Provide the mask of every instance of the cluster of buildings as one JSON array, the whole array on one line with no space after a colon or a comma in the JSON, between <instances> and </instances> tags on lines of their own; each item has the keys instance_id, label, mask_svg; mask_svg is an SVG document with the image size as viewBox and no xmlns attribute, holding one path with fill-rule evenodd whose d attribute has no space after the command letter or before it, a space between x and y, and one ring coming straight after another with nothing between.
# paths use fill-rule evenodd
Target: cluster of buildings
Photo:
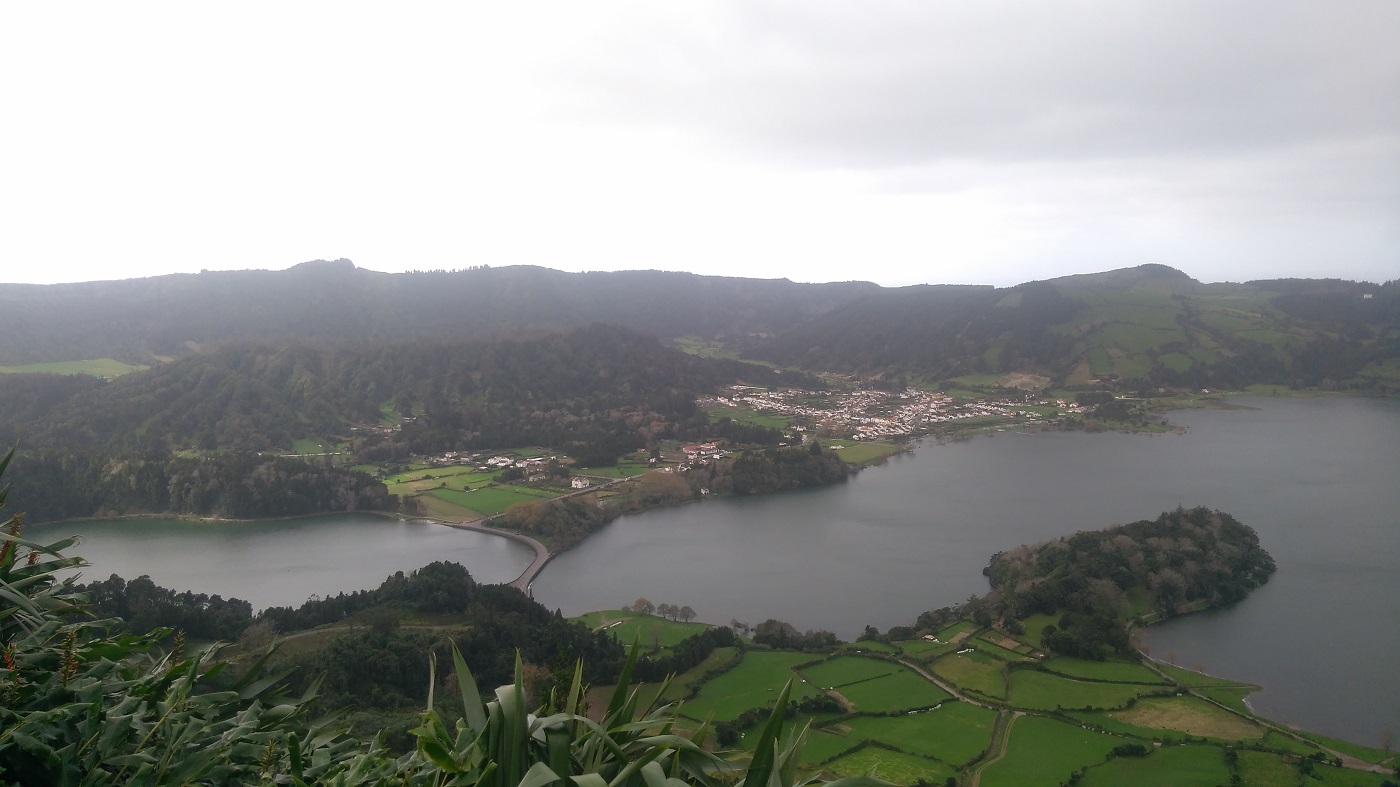
<instances>
[{"instance_id":1,"label":"cluster of buildings","mask_svg":"<svg viewBox=\"0 0 1400 787\"><path fill-rule=\"evenodd\" d=\"M920 434L939 424L994 417L1017 419L1027 424L1054 420L1031 406L1043 407L1054 406L1059 413L1083 412L1083 408L1064 400L1008 401L984 400L959 402L946 393L908 389L892 392L862 389L846 393L826 391L774 390L732 385L727 394L708 399L703 405L741 407L793 417L795 430L850 436L857 439L878 440Z\"/></svg>"}]
</instances>

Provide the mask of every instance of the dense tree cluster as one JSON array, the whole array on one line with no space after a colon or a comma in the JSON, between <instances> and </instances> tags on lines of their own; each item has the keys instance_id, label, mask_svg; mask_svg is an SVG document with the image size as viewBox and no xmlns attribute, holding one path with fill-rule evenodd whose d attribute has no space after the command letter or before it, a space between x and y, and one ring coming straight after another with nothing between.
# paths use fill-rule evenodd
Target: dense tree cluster
<instances>
[{"instance_id":1,"label":"dense tree cluster","mask_svg":"<svg viewBox=\"0 0 1400 787\"><path fill-rule=\"evenodd\" d=\"M1059 624L1044 632L1043 643L1054 651L1086 658L1101 658L1108 652L1128 649L1123 623L1133 615L1130 594L1147 598L1158 617L1233 603L1266 581L1276 568L1254 530L1225 513L1204 508L1178 509L1158 517L1097 531L1084 531L1069 537L996 554L985 571L995 592L986 601L1005 619L1020 619L1035 613L1063 612Z\"/></svg>"},{"instance_id":2,"label":"dense tree cluster","mask_svg":"<svg viewBox=\"0 0 1400 787\"><path fill-rule=\"evenodd\" d=\"M812 651L825 651L840 644L841 640L832 632L824 630L810 630L804 633L799 631L790 623L769 618L755 626L752 638L755 643L777 649Z\"/></svg>"},{"instance_id":3,"label":"dense tree cluster","mask_svg":"<svg viewBox=\"0 0 1400 787\"><path fill-rule=\"evenodd\" d=\"M491 685L511 679L516 651L528 662L567 672L578 657L586 658L589 682L603 682L615 676L622 659L622 647L609 635L591 632L579 622L566 620L508 586L477 584L460 564L437 562L407 574L399 571L375 589L309 600L298 608L274 607L263 611L256 619L269 622L280 632L296 631L327 624L340 623L372 610L380 610L395 618L408 613L450 615L454 625L467 630L454 640L463 654L467 655L478 678ZM327 670L329 685L359 685L355 681L376 681L372 668L356 661L356 655L365 653L362 646L348 642L317 662L317 668ZM399 670L385 677L382 689L386 696L413 696L426 691L426 682L413 683L411 670ZM419 643L410 630L390 625L380 627L379 644L406 652ZM424 661L421 648L417 660Z\"/></svg>"},{"instance_id":4,"label":"dense tree cluster","mask_svg":"<svg viewBox=\"0 0 1400 787\"><path fill-rule=\"evenodd\" d=\"M380 481L367 474L320 462L239 452L215 453L193 456L152 453L144 456L115 457L92 451L40 450L15 454L12 471L26 481L10 501L15 508L26 511L32 521L138 513L163 513L230 518L267 518L362 510L396 510L399 502Z\"/></svg>"},{"instance_id":5,"label":"dense tree cluster","mask_svg":"<svg viewBox=\"0 0 1400 787\"><path fill-rule=\"evenodd\" d=\"M209 641L216 640L235 641L252 622L252 606L244 600L188 591L179 592L156 585L149 577L144 575L128 582L115 574L107 579L73 587L75 591L86 594L90 608L97 617L120 619L127 629L136 632L145 632L164 627L180 630L194 640Z\"/></svg>"},{"instance_id":6,"label":"dense tree cluster","mask_svg":"<svg viewBox=\"0 0 1400 787\"><path fill-rule=\"evenodd\" d=\"M691 473L692 483L703 484L717 493L730 493L742 495L828 485L845 481L852 473L851 468L834 451L826 450L816 442L804 447L770 447L759 450L745 450L735 456L714 462Z\"/></svg>"}]
</instances>

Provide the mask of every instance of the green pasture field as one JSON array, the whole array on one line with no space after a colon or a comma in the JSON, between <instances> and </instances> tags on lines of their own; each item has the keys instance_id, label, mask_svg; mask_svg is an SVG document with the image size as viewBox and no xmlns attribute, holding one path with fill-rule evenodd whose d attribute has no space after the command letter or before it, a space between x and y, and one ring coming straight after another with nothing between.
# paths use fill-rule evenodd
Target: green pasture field
<instances>
[{"instance_id":1,"label":"green pasture field","mask_svg":"<svg viewBox=\"0 0 1400 787\"><path fill-rule=\"evenodd\" d=\"M671 647L690 637L712 627L707 623L673 621L659 616L641 614L625 610L608 610L587 613L576 618L593 630L608 626L605 630L616 637L624 646L628 646L638 640L643 648L658 647Z\"/></svg>"},{"instance_id":2,"label":"green pasture field","mask_svg":"<svg viewBox=\"0 0 1400 787\"><path fill-rule=\"evenodd\" d=\"M965 641L965 645L985 652L997 658L1011 662L1020 662L1033 661L1034 659L1026 654L1018 651L1005 648L986 640L981 636L969 638Z\"/></svg>"},{"instance_id":3,"label":"green pasture field","mask_svg":"<svg viewBox=\"0 0 1400 787\"><path fill-rule=\"evenodd\" d=\"M1236 313L1229 313L1219 310L1203 311L1199 316L1199 321L1209 328L1218 332L1232 335L1244 331L1259 327L1263 323L1259 318L1251 315Z\"/></svg>"},{"instance_id":4,"label":"green pasture field","mask_svg":"<svg viewBox=\"0 0 1400 787\"><path fill-rule=\"evenodd\" d=\"M1260 739L1265 735L1265 729L1258 724L1219 708L1201 699L1190 696L1170 696L1166 697L1143 697L1130 708L1109 712L1104 715L1136 726L1157 729L1181 731L1194 736L1226 740Z\"/></svg>"},{"instance_id":5,"label":"green pasture field","mask_svg":"<svg viewBox=\"0 0 1400 787\"><path fill-rule=\"evenodd\" d=\"M894 674L865 681L849 684L837 690L861 712L882 712L927 707L949 699L951 695L928 680L903 667L898 667Z\"/></svg>"},{"instance_id":6,"label":"green pasture field","mask_svg":"<svg viewBox=\"0 0 1400 787\"><path fill-rule=\"evenodd\" d=\"M891 674L903 668L892 662L856 656L841 656L801 670L801 674L821 688L833 688L838 689L849 684Z\"/></svg>"},{"instance_id":7,"label":"green pasture field","mask_svg":"<svg viewBox=\"0 0 1400 787\"><path fill-rule=\"evenodd\" d=\"M929 657L938 655L950 648L955 647L953 643L942 641L937 642L925 640L910 640L897 643L899 647L906 656L923 661ZM961 650L962 645L955 646Z\"/></svg>"},{"instance_id":8,"label":"green pasture field","mask_svg":"<svg viewBox=\"0 0 1400 787\"><path fill-rule=\"evenodd\" d=\"M803 761L810 765L815 765L836 757L852 748L860 743L860 738L846 736L823 729L809 729L806 747L803 751Z\"/></svg>"},{"instance_id":9,"label":"green pasture field","mask_svg":"<svg viewBox=\"0 0 1400 787\"><path fill-rule=\"evenodd\" d=\"M1050 671L1071 677L1110 682L1131 683L1164 684L1163 679L1153 671L1139 663L1119 660L1095 661L1084 660L1067 657L1056 657L1043 662L1041 666Z\"/></svg>"},{"instance_id":10,"label":"green pasture field","mask_svg":"<svg viewBox=\"0 0 1400 787\"><path fill-rule=\"evenodd\" d=\"M1286 735L1270 729L1259 742L1262 747L1271 750L1290 752L1305 755L1311 755L1321 751L1319 747L1305 741L1301 741L1291 736ZM1334 746L1339 751L1343 750Z\"/></svg>"},{"instance_id":11,"label":"green pasture field","mask_svg":"<svg viewBox=\"0 0 1400 787\"><path fill-rule=\"evenodd\" d=\"M761 413L749 407L718 406L709 409L708 413L711 418L716 420L722 417L729 417L732 421L786 430L792 421L790 417L767 413Z\"/></svg>"},{"instance_id":12,"label":"green pasture field","mask_svg":"<svg viewBox=\"0 0 1400 787\"><path fill-rule=\"evenodd\" d=\"M936 633L935 636L941 641L946 643L950 641L958 635L967 630L975 628L974 624L969 621L958 621L947 626Z\"/></svg>"},{"instance_id":13,"label":"green pasture field","mask_svg":"<svg viewBox=\"0 0 1400 787\"><path fill-rule=\"evenodd\" d=\"M557 496L557 493L539 491L526 488L496 487L484 487L468 492L449 488L428 490L425 494L445 500L450 503L487 515L500 513L516 503L523 502L532 502Z\"/></svg>"},{"instance_id":14,"label":"green pasture field","mask_svg":"<svg viewBox=\"0 0 1400 787\"><path fill-rule=\"evenodd\" d=\"M990 388L1000 388L1006 375L1000 374L968 374L949 379L945 381L966 389Z\"/></svg>"},{"instance_id":15,"label":"green pasture field","mask_svg":"<svg viewBox=\"0 0 1400 787\"><path fill-rule=\"evenodd\" d=\"M1138 726L1118 719L1106 713L1095 711L1067 711L1064 715L1090 725L1098 727L1112 734L1144 741L1154 740L1167 741L1184 741L1188 736L1185 732Z\"/></svg>"},{"instance_id":16,"label":"green pasture field","mask_svg":"<svg viewBox=\"0 0 1400 787\"><path fill-rule=\"evenodd\" d=\"M293 441L293 452L300 454L316 454L336 450L337 446L332 445L329 447L324 443L315 439L306 438Z\"/></svg>"},{"instance_id":17,"label":"green pasture field","mask_svg":"<svg viewBox=\"0 0 1400 787\"><path fill-rule=\"evenodd\" d=\"M1400 381L1400 359L1391 358L1384 361L1369 364L1361 369L1358 373L1361 377L1383 381Z\"/></svg>"},{"instance_id":18,"label":"green pasture field","mask_svg":"<svg viewBox=\"0 0 1400 787\"><path fill-rule=\"evenodd\" d=\"M401 417L396 409L394 408L392 400L383 402L379 407L380 417L380 425L386 426L390 426L401 422Z\"/></svg>"},{"instance_id":19,"label":"green pasture field","mask_svg":"<svg viewBox=\"0 0 1400 787\"><path fill-rule=\"evenodd\" d=\"M867 746L859 751L840 758L823 767L822 771L838 776L870 776L903 785L910 785L921 782L942 784L947 778L956 776L956 772L950 767L924 758L891 751L874 746Z\"/></svg>"},{"instance_id":20,"label":"green pasture field","mask_svg":"<svg viewBox=\"0 0 1400 787\"><path fill-rule=\"evenodd\" d=\"M819 691L795 678L791 668L814 658L810 654L779 652L748 652L738 666L708 682L702 687L697 697L687 702L682 711L690 718L701 719L712 713L716 720L731 720L749 708L762 707L773 701L787 680L795 680L790 698L798 700L816 695Z\"/></svg>"},{"instance_id":21,"label":"green pasture field","mask_svg":"<svg viewBox=\"0 0 1400 787\"><path fill-rule=\"evenodd\" d=\"M736 352L725 350L722 343L691 336L677 338L672 340L677 347L686 353L703 357L712 358L737 359L740 357Z\"/></svg>"},{"instance_id":22,"label":"green pasture field","mask_svg":"<svg viewBox=\"0 0 1400 787\"><path fill-rule=\"evenodd\" d=\"M111 358L38 363L0 366L0 373L22 374L29 373L40 373L70 375L83 374L106 378L112 378L139 371L143 371L151 367L147 365L128 364Z\"/></svg>"},{"instance_id":23,"label":"green pasture field","mask_svg":"<svg viewBox=\"0 0 1400 787\"><path fill-rule=\"evenodd\" d=\"M1084 787L1119 787L1124 784L1139 787L1210 787L1227 784L1230 778L1230 771L1223 758L1223 750L1217 746L1182 745L1164 747L1154 751L1146 757L1119 757L1088 769L1080 783Z\"/></svg>"},{"instance_id":24,"label":"green pasture field","mask_svg":"<svg viewBox=\"0 0 1400 787\"><path fill-rule=\"evenodd\" d=\"M718 668L737 657L738 649L734 647L717 648L699 664L689 670L675 675L660 698L664 702L680 702L709 670ZM592 688L587 694L590 707L600 709L606 708L616 687L611 685ZM662 686L661 682L641 684L638 689L639 707L644 707L656 700Z\"/></svg>"},{"instance_id":25,"label":"green pasture field","mask_svg":"<svg viewBox=\"0 0 1400 787\"><path fill-rule=\"evenodd\" d=\"M1010 730L1010 743L1004 757L982 770L979 784L984 787L1055 787L1067 780L1072 772L1082 767L1102 761L1113 747L1122 743L1123 739L1075 726L1046 717L1024 716L1015 719Z\"/></svg>"},{"instance_id":26,"label":"green pasture field","mask_svg":"<svg viewBox=\"0 0 1400 787\"><path fill-rule=\"evenodd\" d=\"M482 518L483 514L472 509L468 509L432 495L423 494L416 497L423 506L425 515L430 518L450 521L457 520L472 520Z\"/></svg>"},{"instance_id":27,"label":"green pasture field","mask_svg":"<svg viewBox=\"0 0 1400 787\"><path fill-rule=\"evenodd\" d=\"M1116 348L1109 349L1109 355L1112 360L1114 373L1125 379L1139 379L1147 377L1151 369L1151 362L1144 356L1135 354Z\"/></svg>"},{"instance_id":28,"label":"green pasture field","mask_svg":"<svg viewBox=\"0 0 1400 787\"><path fill-rule=\"evenodd\" d=\"M424 467L412 469L385 477L384 482L391 485L401 485L417 483L431 483L435 485L445 480L452 486L472 485L477 486L492 482L501 471L495 470L484 472L476 471L475 466L461 465L453 465L442 467ZM429 475L429 481L415 481Z\"/></svg>"},{"instance_id":29,"label":"green pasture field","mask_svg":"<svg viewBox=\"0 0 1400 787\"><path fill-rule=\"evenodd\" d=\"M894 444L885 442L865 442L850 440L827 440L822 442L826 447L843 446L836 454L847 464L863 465L901 452L902 448Z\"/></svg>"},{"instance_id":30,"label":"green pasture field","mask_svg":"<svg viewBox=\"0 0 1400 787\"><path fill-rule=\"evenodd\" d=\"M1026 631L1025 635L1020 635L1021 639L1038 647L1042 647L1041 636L1044 629L1047 625L1057 625L1063 614L1058 611L1054 613L1039 613L1026 617L1022 622Z\"/></svg>"},{"instance_id":31,"label":"green pasture field","mask_svg":"<svg viewBox=\"0 0 1400 787\"><path fill-rule=\"evenodd\" d=\"M1158 357L1157 361L1167 368L1174 371L1181 372L1187 371L1191 366L1194 359L1190 356L1181 352L1172 352Z\"/></svg>"},{"instance_id":32,"label":"green pasture field","mask_svg":"<svg viewBox=\"0 0 1400 787\"><path fill-rule=\"evenodd\" d=\"M1173 342L1185 342L1187 337L1179 327L1165 328L1155 328L1139 324L1121 323L1112 323L1089 335L1086 339L1090 346L1116 347L1133 354L1145 353L1162 345Z\"/></svg>"},{"instance_id":33,"label":"green pasture field","mask_svg":"<svg viewBox=\"0 0 1400 787\"><path fill-rule=\"evenodd\" d=\"M1009 692L1009 703L1016 707L1040 710L1092 708L1121 708L1131 700L1148 692L1152 688L1140 685L1086 682L1068 679L1031 669L1021 669L1013 672Z\"/></svg>"},{"instance_id":34,"label":"green pasture field","mask_svg":"<svg viewBox=\"0 0 1400 787\"><path fill-rule=\"evenodd\" d=\"M1237 768L1240 775L1242 787L1275 787L1279 785L1296 784L1298 779L1297 769L1292 763L1286 762L1280 755L1243 750L1238 752Z\"/></svg>"},{"instance_id":35,"label":"green pasture field","mask_svg":"<svg viewBox=\"0 0 1400 787\"><path fill-rule=\"evenodd\" d=\"M1102 347L1091 347L1086 354L1086 359L1090 366L1092 373L1097 376L1112 374L1114 370L1114 366L1106 349Z\"/></svg>"},{"instance_id":36,"label":"green pasture field","mask_svg":"<svg viewBox=\"0 0 1400 787\"><path fill-rule=\"evenodd\" d=\"M576 468L573 473L580 475L613 478L624 478L637 476L647 472L650 468L647 463L635 462L620 462L616 465L604 467Z\"/></svg>"},{"instance_id":37,"label":"green pasture field","mask_svg":"<svg viewBox=\"0 0 1400 787\"><path fill-rule=\"evenodd\" d=\"M861 716L845 722L851 736L881 742L909 753L934 757L957 766L970 762L982 754L990 744L996 721L997 712L958 701L947 701L934 709L910 715L890 717Z\"/></svg>"},{"instance_id":38,"label":"green pasture field","mask_svg":"<svg viewBox=\"0 0 1400 787\"><path fill-rule=\"evenodd\" d=\"M967 654L951 653L936 660L929 666L935 673L962 688L975 691L987 696L1004 699L1006 695L1006 684L1002 672L1002 661L980 651Z\"/></svg>"}]
</instances>

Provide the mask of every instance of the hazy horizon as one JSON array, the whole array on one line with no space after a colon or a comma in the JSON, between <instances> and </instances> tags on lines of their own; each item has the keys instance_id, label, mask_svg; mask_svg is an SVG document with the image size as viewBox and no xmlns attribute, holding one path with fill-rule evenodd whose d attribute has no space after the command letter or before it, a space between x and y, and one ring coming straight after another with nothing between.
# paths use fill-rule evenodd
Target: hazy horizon
<instances>
[{"instance_id":1,"label":"hazy horizon","mask_svg":"<svg viewBox=\"0 0 1400 787\"><path fill-rule=\"evenodd\" d=\"M346 257L383 272L529 264L569 271L655 269L794 280L1005 285L1148 263L1168 264L1204 282L1286 277L1386 280L1400 270L1400 51L1400 4L1370 1L1122 4L1096 0L1065 6L996 0L977 4L890 3L855 7L767 2L460 5L434 2L389 10L359 3L254 3L230 7L158 2L81 7L10 3L0 9L0 74L9 117L0 189L2 279L20 283L85 281L211 270L285 268L300 261Z\"/></svg>"}]
</instances>

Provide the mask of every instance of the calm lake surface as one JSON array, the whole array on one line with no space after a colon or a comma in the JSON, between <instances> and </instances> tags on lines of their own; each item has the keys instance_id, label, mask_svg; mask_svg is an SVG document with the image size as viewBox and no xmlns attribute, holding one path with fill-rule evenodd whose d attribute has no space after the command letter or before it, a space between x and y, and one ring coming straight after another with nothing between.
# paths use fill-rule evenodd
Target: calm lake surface
<instances>
[{"instance_id":1,"label":"calm lake surface","mask_svg":"<svg viewBox=\"0 0 1400 787\"><path fill-rule=\"evenodd\" d=\"M54 539L73 534L81 535L81 543L67 552L85 557L92 565L81 571L86 580L104 579L114 573L130 579L147 573L157 585L249 600L255 608L300 604L313 594L324 596L376 587L396 571L408 572L438 560L461 562L480 583L503 583L515 579L534 558L531 548L502 537L420 522L405 522L370 514L348 514L259 522L207 523L162 519L138 519L107 521L72 521L31 526L26 533L34 538Z\"/></svg>"},{"instance_id":2,"label":"calm lake surface","mask_svg":"<svg viewBox=\"0 0 1400 787\"><path fill-rule=\"evenodd\" d=\"M868 623L882 629L911 622L921 611L955 603L988 589L981 571L993 553L1026 543L1155 516L1179 505L1221 508L1256 529L1280 568L1269 584L1232 609L1180 619L1147 632L1153 655L1265 687L1250 703L1268 717L1374 746L1382 730L1400 728L1400 402L1324 398L1237 400L1253 410L1175 412L1187 435L1155 435L1006 432L961 443L929 444L830 489L743 499L721 499L622 518L553 561L533 584L535 598L568 614L621 606L638 598L691 606L708 622L787 620L801 629L828 628L849 640ZM33 527L31 534L83 533L88 577L150 575L160 585L250 599L255 607L300 603L310 595L375 587L387 575L438 560L462 561L481 582L509 582L530 562L530 550L506 538L358 515L244 524L197 524L163 521L73 522Z\"/></svg>"},{"instance_id":3,"label":"calm lake surface","mask_svg":"<svg viewBox=\"0 0 1400 787\"><path fill-rule=\"evenodd\" d=\"M1051 433L1028 435L1006 432L965 442L925 446L836 488L755 498L716 500L622 518L552 562L532 586L536 599L567 614L625 605L638 597L691 606L707 621L783 619L802 629L826 628L851 639L868 623L883 629L989 589L980 571L994 552L1079 531L1148 518L1180 505L1223 509L1257 530L1280 569L1271 582L1232 609L1180 619L1147 632L1153 655L1265 687L1250 699L1255 710L1271 718L1374 745L1383 729L1400 730L1400 406L1391 401L1325 399L1238 399L1255 410L1182 410L1171 417L1191 431L1182 435Z\"/></svg>"}]
</instances>

